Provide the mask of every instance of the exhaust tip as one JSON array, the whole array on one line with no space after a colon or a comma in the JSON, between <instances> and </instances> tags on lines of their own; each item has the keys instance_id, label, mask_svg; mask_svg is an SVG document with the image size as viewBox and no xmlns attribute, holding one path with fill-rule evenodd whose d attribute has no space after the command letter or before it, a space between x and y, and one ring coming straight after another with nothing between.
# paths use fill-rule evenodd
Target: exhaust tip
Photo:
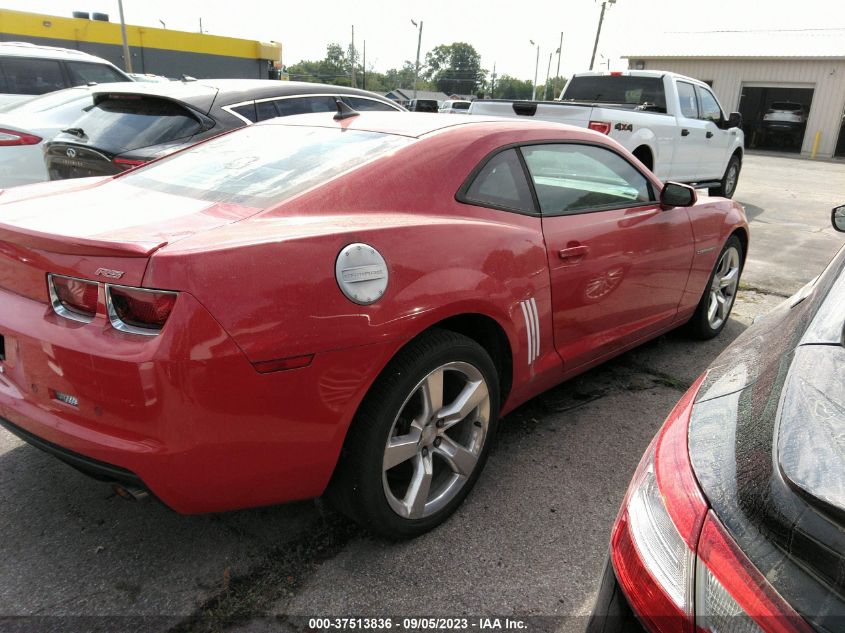
<instances>
[{"instance_id":1,"label":"exhaust tip","mask_svg":"<svg viewBox=\"0 0 845 633\"><path fill-rule=\"evenodd\" d=\"M112 487L115 493L122 498L129 501L140 501L149 497L149 491L143 488L121 485L123 484L113 483Z\"/></svg>"}]
</instances>

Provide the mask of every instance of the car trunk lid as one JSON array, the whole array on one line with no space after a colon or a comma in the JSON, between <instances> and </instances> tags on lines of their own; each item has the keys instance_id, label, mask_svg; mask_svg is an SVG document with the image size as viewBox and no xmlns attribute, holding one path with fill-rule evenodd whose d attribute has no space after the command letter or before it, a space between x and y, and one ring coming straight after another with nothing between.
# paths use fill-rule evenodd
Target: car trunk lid
<instances>
[{"instance_id":1,"label":"car trunk lid","mask_svg":"<svg viewBox=\"0 0 845 633\"><path fill-rule=\"evenodd\" d=\"M150 256L165 245L217 227L239 221L258 211L248 207L210 202L170 193L151 191L121 183L119 179L82 179L17 188L0 194L0 288L41 301L47 301L46 274L52 273L140 286Z\"/></svg>"}]
</instances>

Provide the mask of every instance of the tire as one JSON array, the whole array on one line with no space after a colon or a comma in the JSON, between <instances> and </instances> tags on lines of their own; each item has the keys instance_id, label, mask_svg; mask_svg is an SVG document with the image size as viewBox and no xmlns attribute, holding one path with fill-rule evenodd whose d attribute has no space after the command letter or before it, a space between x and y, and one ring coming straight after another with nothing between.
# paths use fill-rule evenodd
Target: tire
<instances>
[{"instance_id":1,"label":"tire","mask_svg":"<svg viewBox=\"0 0 845 633\"><path fill-rule=\"evenodd\" d=\"M431 530L449 517L461 503L475 483L486 461L495 433L499 409L499 382L494 363L483 347L468 337L447 330L431 330L409 343L388 365L370 389L351 424L338 465L327 490L326 499L333 507L373 532L390 539L412 538ZM441 398L435 395L440 384ZM394 448L387 447L392 438Z\"/></svg>"},{"instance_id":2,"label":"tire","mask_svg":"<svg viewBox=\"0 0 845 633\"><path fill-rule=\"evenodd\" d=\"M702 340L706 340L716 337L724 328L730 315L735 300L743 265L743 250L742 243L736 235L731 235L725 244L717 259L699 303L693 316L687 324L688 329L693 336ZM713 302L716 303L715 313L711 313ZM720 295L722 299L717 298L716 294ZM729 278L729 284L724 282Z\"/></svg>"},{"instance_id":3,"label":"tire","mask_svg":"<svg viewBox=\"0 0 845 633\"><path fill-rule=\"evenodd\" d=\"M722 179L719 186L715 188L708 188L709 195L730 198L734 195L737 185L741 169L741 160L735 153L729 161Z\"/></svg>"}]
</instances>

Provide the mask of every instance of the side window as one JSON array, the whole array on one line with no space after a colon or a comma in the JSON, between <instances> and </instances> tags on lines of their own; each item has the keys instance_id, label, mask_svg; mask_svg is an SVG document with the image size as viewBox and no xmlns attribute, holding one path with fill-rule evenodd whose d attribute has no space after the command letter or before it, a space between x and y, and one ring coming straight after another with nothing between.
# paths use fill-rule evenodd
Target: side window
<instances>
[{"instance_id":1,"label":"side window","mask_svg":"<svg viewBox=\"0 0 845 633\"><path fill-rule=\"evenodd\" d=\"M316 96L314 97L304 97L279 99L274 102L278 111L278 116L286 116L319 112L336 112L336 104L333 97L323 96Z\"/></svg>"},{"instance_id":2,"label":"side window","mask_svg":"<svg viewBox=\"0 0 845 633\"><path fill-rule=\"evenodd\" d=\"M699 100L701 113L699 118L715 122L721 121L723 117L722 110L713 94L710 91L699 86L696 86L696 91Z\"/></svg>"},{"instance_id":3,"label":"side window","mask_svg":"<svg viewBox=\"0 0 845 633\"><path fill-rule=\"evenodd\" d=\"M612 151L596 146L572 144L526 146L521 148L534 184L541 210L545 214L571 214L584 211L642 205L654 201L651 185L646 177L624 159Z\"/></svg>"},{"instance_id":4,"label":"side window","mask_svg":"<svg viewBox=\"0 0 845 633\"><path fill-rule=\"evenodd\" d=\"M534 212L535 208L528 183L517 153L513 148L499 153L489 160L479 172L467 190L464 196L465 200L484 206L501 207L522 211Z\"/></svg>"},{"instance_id":5,"label":"side window","mask_svg":"<svg viewBox=\"0 0 845 633\"><path fill-rule=\"evenodd\" d=\"M357 97L345 96L342 98L354 109L358 111L397 111L397 109L389 104L376 100Z\"/></svg>"},{"instance_id":6,"label":"side window","mask_svg":"<svg viewBox=\"0 0 845 633\"><path fill-rule=\"evenodd\" d=\"M65 83L58 60L5 57L2 62L7 82L7 91L12 94L39 95L65 88Z\"/></svg>"},{"instance_id":7,"label":"side window","mask_svg":"<svg viewBox=\"0 0 845 633\"><path fill-rule=\"evenodd\" d=\"M695 89L693 85L687 82L677 81L677 87L681 112L684 117L689 118L698 118L698 111L695 93Z\"/></svg>"},{"instance_id":8,"label":"side window","mask_svg":"<svg viewBox=\"0 0 845 633\"><path fill-rule=\"evenodd\" d=\"M70 75L72 86L85 85L92 82L100 84L105 83L120 82L127 81L124 77L112 68L103 64L78 62L65 62Z\"/></svg>"},{"instance_id":9,"label":"side window","mask_svg":"<svg viewBox=\"0 0 845 633\"><path fill-rule=\"evenodd\" d=\"M258 121L256 110L254 102L234 107L231 108L232 111L246 118L250 121L254 123Z\"/></svg>"},{"instance_id":10,"label":"side window","mask_svg":"<svg viewBox=\"0 0 845 633\"><path fill-rule=\"evenodd\" d=\"M262 102L256 102L255 104L257 120L262 121L278 117L279 115L273 101L264 101Z\"/></svg>"}]
</instances>

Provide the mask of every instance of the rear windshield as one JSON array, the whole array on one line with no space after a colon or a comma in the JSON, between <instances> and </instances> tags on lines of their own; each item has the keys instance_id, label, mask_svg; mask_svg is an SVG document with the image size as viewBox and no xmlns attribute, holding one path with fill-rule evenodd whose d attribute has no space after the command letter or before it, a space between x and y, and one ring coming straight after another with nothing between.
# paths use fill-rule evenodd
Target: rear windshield
<instances>
[{"instance_id":1,"label":"rear windshield","mask_svg":"<svg viewBox=\"0 0 845 633\"><path fill-rule=\"evenodd\" d=\"M314 128L272 124L249 126L212 140L130 173L121 178L121 182L147 189L219 203L231 203L257 208L266 208L324 182L342 173L408 145L413 139L388 134L332 128Z\"/></svg>"},{"instance_id":2,"label":"rear windshield","mask_svg":"<svg viewBox=\"0 0 845 633\"><path fill-rule=\"evenodd\" d=\"M795 111L801 110L803 107L801 104L788 102L775 102L771 104L770 109L778 110Z\"/></svg>"},{"instance_id":3,"label":"rear windshield","mask_svg":"<svg viewBox=\"0 0 845 633\"><path fill-rule=\"evenodd\" d=\"M468 102L455 102L452 104L452 108L461 110L465 109L469 109L470 103Z\"/></svg>"},{"instance_id":4,"label":"rear windshield","mask_svg":"<svg viewBox=\"0 0 845 633\"><path fill-rule=\"evenodd\" d=\"M81 128L92 146L114 153L120 153L169 142L191 136L201 131L200 121L183 107L169 100L157 98L115 95L109 97L98 103L74 124L74 128Z\"/></svg>"},{"instance_id":5,"label":"rear windshield","mask_svg":"<svg viewBox=\"0 0 845 633\"><path fill-rule=\"evenodd\" d=\"M625 76L606 75L604 76L579 76L572 79L567 86L562 96L562 100L594 103L625 104L637 106L650 106L654 110L660 112L666 112L666 101L663 80L657 77Z\"/></svg>"}]
</instances>

